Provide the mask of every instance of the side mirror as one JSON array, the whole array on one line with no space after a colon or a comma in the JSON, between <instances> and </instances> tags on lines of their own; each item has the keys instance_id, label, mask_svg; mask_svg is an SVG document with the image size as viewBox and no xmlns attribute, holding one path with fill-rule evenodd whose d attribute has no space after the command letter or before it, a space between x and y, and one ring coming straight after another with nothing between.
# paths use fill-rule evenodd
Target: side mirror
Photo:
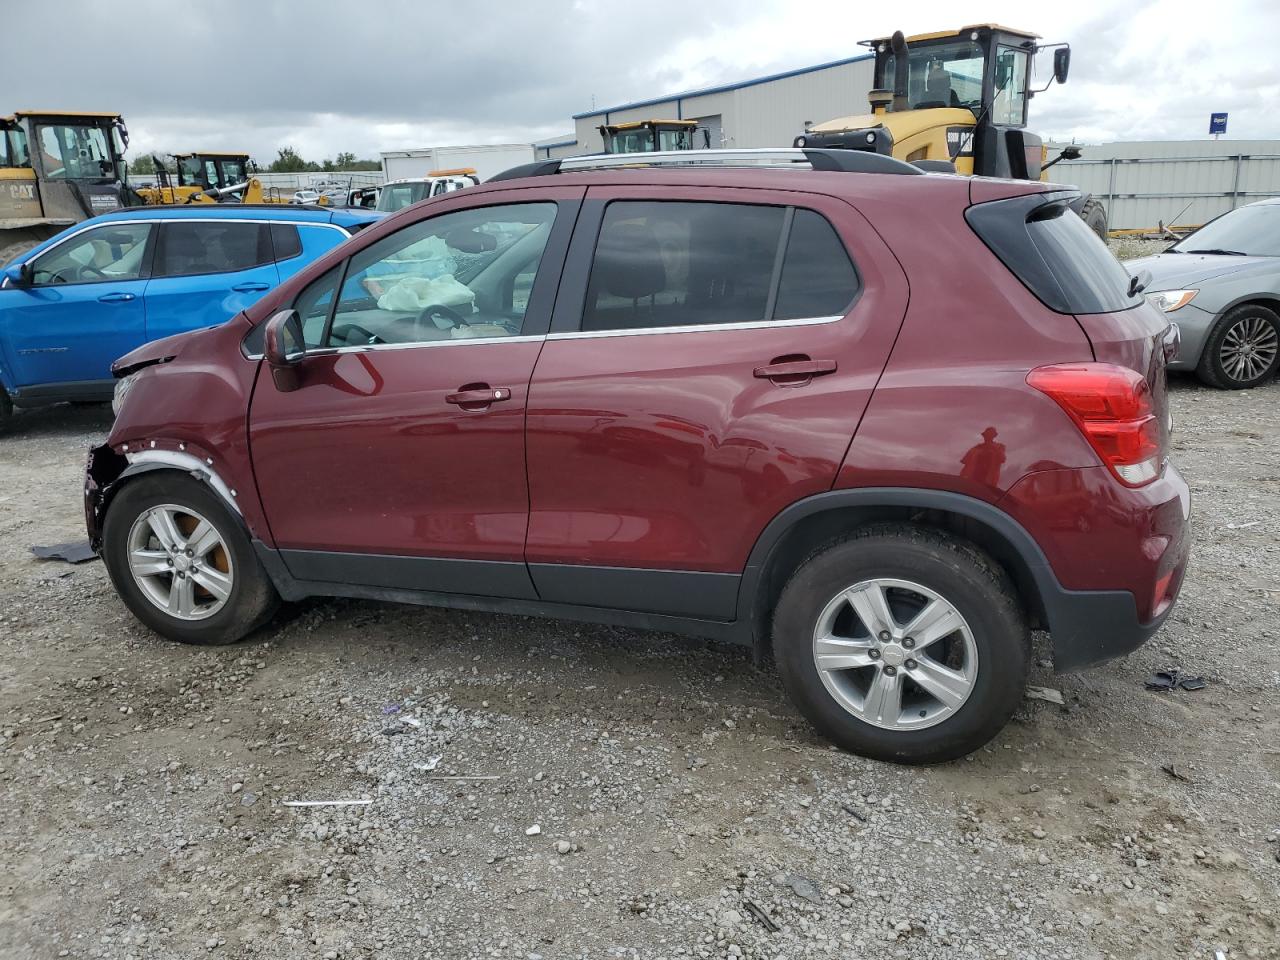
<instances>
[{"instance_id":1,"label":"side mirror","mask_svg":"<svg viewBox=\"0 0 1280 960\"><path fill-rule=\"evenodd\" d=\"M29 262L18 265L14 264L4 269L3 275L9 287L28 287L32 285L34 279L33 268Z\"/></svg>"},{"instance_id":2,"label":"side mirror","mask_svg":"<svg viewBox=\"0 0 1280 960\"><path fill-rule=\"evenodd\" d=\"M1082 153L1079 147L1075 145L1066 145L1061 152L1061 158L1069 161L1079 159Z\"/></svg>"},{"instance_id":3,"label":"side mirror","mask_svg":"<svg viewBox=\"0 0 1280 960\"><path fill-rule=\"evenodd\" d=\"M297 312L290 309L278 312L267 320L264 330L264 357L271 369L273 378L278 389L287 392L299 387L298 368L305 355L305 344L301 320Z\"/></svg>"},{"instance_id":4,"label":"side mirror","mask_svg":"<svg viewBox=\"0 0 1280 960\"><path fill-rule=\"evenodd\" d=\"M1059 47L1054 51L1053 70L1055 80L1059 83L1065 83L1068 77L1071 55L1070 47Z\"/></svg>"}]
</instances>

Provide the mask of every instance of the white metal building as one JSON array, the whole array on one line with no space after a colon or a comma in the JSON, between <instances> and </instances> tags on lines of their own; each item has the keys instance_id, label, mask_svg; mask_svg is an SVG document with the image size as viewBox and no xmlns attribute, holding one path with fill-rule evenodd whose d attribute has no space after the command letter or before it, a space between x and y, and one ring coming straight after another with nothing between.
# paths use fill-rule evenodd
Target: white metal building
<instances>
[{"instance_id":1,"label":"white metal building","mask_svg":"<svg viewBox=\"0 0 1280 960\"><path fill-rule=\"evenodd\" d=\"M841 116L868 112L867 93L872 86L874 58L867 54L753 79L595 110L573 116L576 131L571 135L534 145L537 156L554 158L602 152L603 142L597 128L603 124L652 119L694 119L708 132L711 148L787 147L804 129L806 121L815 123Z\"/></svg>"}]
</instances>

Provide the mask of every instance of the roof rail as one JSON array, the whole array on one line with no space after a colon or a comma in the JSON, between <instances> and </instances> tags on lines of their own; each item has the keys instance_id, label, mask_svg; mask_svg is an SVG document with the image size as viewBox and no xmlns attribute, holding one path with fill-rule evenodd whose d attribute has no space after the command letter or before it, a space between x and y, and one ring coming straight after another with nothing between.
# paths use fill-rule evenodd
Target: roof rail
<instances>
[{"instance_id":1,"label":"roof rail","mask_svg":"<svg viewBox=\"0 0 1280 960\"><path fill-rule=\"evenodd\" d=\"M881 154L847 149L778 148L667 151L598 155L541 160L511 168L490 178L489 182L584 171L635 168L741 167L806 168L821 171L907 175L919 175L925 171L913 165Z\"/></svg>"}]
</instances>

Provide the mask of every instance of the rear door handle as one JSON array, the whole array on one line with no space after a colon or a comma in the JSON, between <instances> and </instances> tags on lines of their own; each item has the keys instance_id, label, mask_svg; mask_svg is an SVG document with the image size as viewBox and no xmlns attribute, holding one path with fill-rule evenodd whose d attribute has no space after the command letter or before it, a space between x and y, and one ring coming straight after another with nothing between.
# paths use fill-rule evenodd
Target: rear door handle
<instances>
[{"instance_id":1,"label":"rear door handle","mask_svg":"<svg viewBox=\"0 0 1280 960\"><path fill-rule=\"evenodd\" d=\"M248 293L249 292L260 292L269 289L270 285L264 282L246 282L232 287L231 289L236 292Z\"/></svg>"},{"instance_id":2,"label":"rear door handle","mask_svg":"<svg viewBox=\"0 0 1280 960\"><path fill-rule=\"evenodd\" d=\"M99 297L99 302L110 303L127 302L135 299L135 295L130 293L110 293Z\"/></svg>"},{"instance_id":3,"label":"rear door handle","mask_svg":"<svg viewBox=\"0 0 1280 960\"><path fill-rule=\"evenodd\" d=\"M767 379L776 382L796 382L836 372L838 363L834 360L815 360L805 357L796 359L777 360L767 365L756 367L753 372L754 378Z\"/></svg>"},{"instance_id":4,"label":"rear door handle","mask_svg":"<svg viewBox=\"0 0 1280 960\"><path fill-rule=\"evenodd\" d=\"M467 408L472 407L486 407L491 403L509 400L512 394L509 388L481 386L473 386L469 385L456 392L446 395L446 402Z\"/></svg>"}]
</instances>

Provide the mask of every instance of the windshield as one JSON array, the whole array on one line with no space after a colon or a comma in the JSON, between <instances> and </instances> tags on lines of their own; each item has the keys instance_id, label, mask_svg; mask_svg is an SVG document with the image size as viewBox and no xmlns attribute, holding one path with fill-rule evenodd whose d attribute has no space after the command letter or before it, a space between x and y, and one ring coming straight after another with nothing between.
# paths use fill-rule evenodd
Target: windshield
<instances>
[{"instance_id":1,"label":"windshield","mask_svg":"<svg viewBox=\"0 0 1280 960\"><path fill-rule=\"evenodd\" d=\"M632 130L620 131L612 135L612 146L610 152L619 153L651 152L654 148L653 139L653 131L645 128L637 128Z\"/></svg>"},{"instance_id":2,"label":"windshield","mask_svg":"<svg viewBox=\"0 0 1280 960\"><path fill-rule=\"evenodd\" d=\"M983 47L976 42L965 40L908 46L908 100L911 109L940 107L964 107L980 110L984 67ZM885 58L882 84L885 89L892 89L896 65L896 56L890 52Z\"/></svg>"},{"instance_id":3,"label":"windshield","mask_svg":"<svg viewBox=\"0 0 1280 960\"><path fill-rule=\"evenodd\" d=\"M1208 252L1260 256L1280 256L1280 204L1264 203L1241 207L1225 214L1202 227L1173 246L1172 251L1183 253Z\"/></svg>"},{"instance_id":4,"label":"windshield","mask_svg":"<svg viewBox=\"0 0 1280 960\"><path fill-rule=\"evenodd\" d=\"M426 183L403 183L384 186L382 190L376 206L377 211L393 212L401 209L425 197Z\"/></svg>"},{"instance_id":5,"label":"windshield","mask_svg":"<svg viewBox=\"0 0 1280 960\"><path fill-rule=\"evenodd\" d=\"M220 160L223 186L237 185L244 182L248 179L245 162L238 160Z\"/></svg>"},{"instance_id":6,"label":"windshield","mask_svg":"<svg viewBox=\"0 0 1280 960\"><path fill-rule=\"evenodd\" d=\"M196 157L185 157L180 159L178 164L179 184L183 186L205 186L206 173L202 161Z\"/></svg>"},{"instance_id":7,"label":"windshield","mask_svg":"<svg viewBox=\"0 0 1280 960\"><path fill-rule=\"evenodd\" d=\"M683 150L692 148L690 129L678 129L674 130L659 130L659 149L664 151L671 150Z\"/></svg>"},{"instance_id":8,"label":"windshield","mask_svg":"<svg viewBox=\"0 0 1280 960\"><path fill-rule=\"evenodd\" d=\"M98 179L114 177L114 166L106 132L98 127L70 125L43 125L38 128L37 139L46 176L52 179Z\"/></svg>"}]
</instances>

